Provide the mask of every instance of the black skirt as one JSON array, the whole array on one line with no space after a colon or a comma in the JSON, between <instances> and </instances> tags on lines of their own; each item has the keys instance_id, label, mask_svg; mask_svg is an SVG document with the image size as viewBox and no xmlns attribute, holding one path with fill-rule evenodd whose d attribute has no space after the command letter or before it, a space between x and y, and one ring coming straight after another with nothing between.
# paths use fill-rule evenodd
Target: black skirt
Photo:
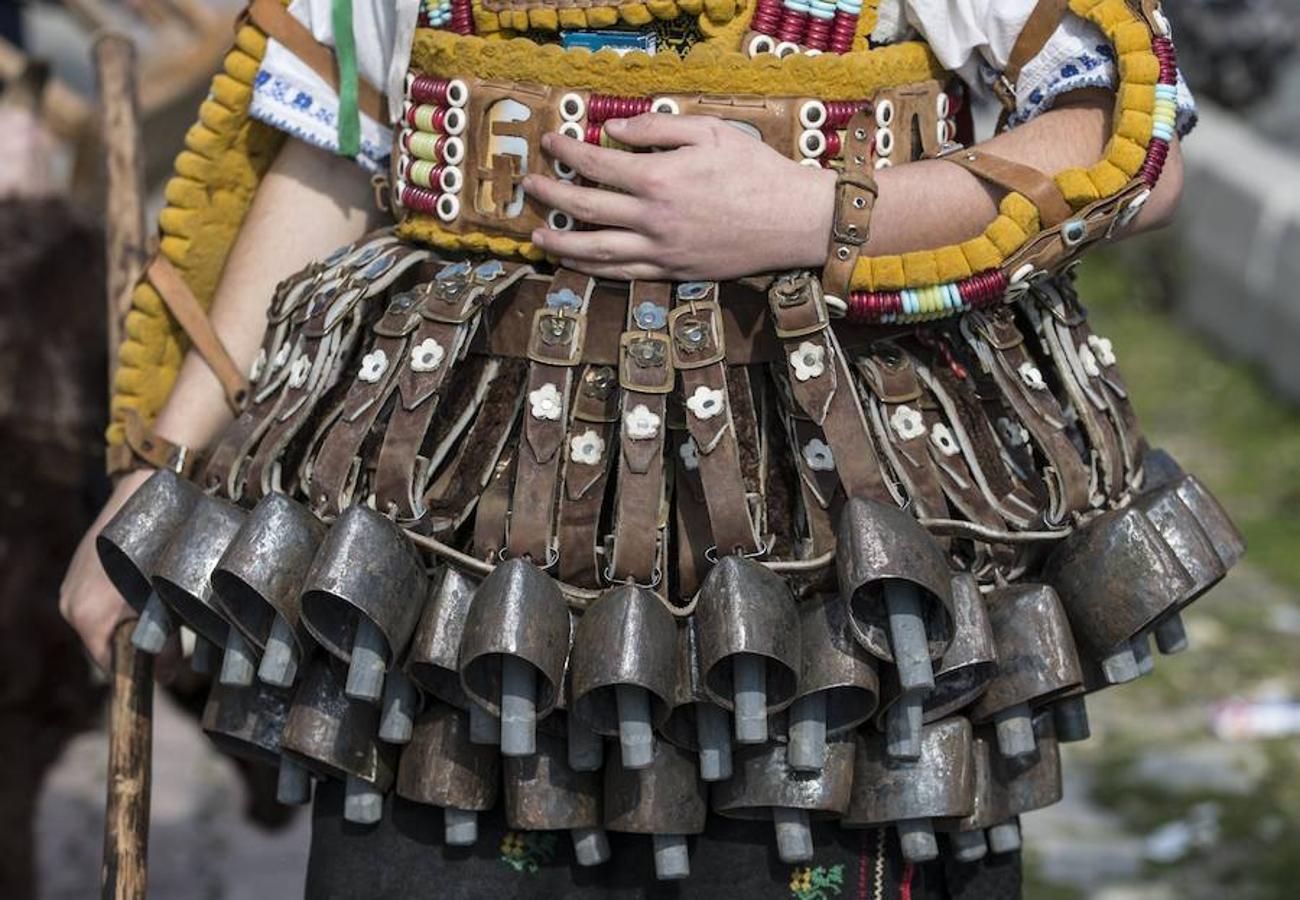
<instances>
[{"instance_id":1,"label":"black skirt","mask_svg":"<svg viewBox=\"0 0 1300 900\"><path fill-rule=\"evenodd\" d=\"M395 900L399 898L436 897L440 900L550 900L556 898L627 900L634 898L744 898L750 900L1015 900L1021 896L1020 854L991 855L972 865L947 862L910 866L903 861L893 829L846 829L831 823L813 824L815 856L809 864L780 864L772 850L771 824L710 817L706 832L690 839L692 875L681 882L656 882L649 836L610 833L611 862L591 869L576 866L569 836L563 832L523 832L508 830L499 807L480 816L479 839L473 848L445 847L441 811L389 795L382 820L375 827L357 826L342 819L344 791L340 781L320 783L313 809L313 829L306 887L307 900Z\"/></svg>"}]
</instances>

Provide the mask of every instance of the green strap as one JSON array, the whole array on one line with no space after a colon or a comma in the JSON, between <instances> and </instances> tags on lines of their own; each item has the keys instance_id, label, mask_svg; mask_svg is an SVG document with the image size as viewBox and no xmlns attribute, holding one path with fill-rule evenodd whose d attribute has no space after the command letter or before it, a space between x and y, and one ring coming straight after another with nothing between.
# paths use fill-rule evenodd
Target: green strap
<instances>
[{"instance_id":1,"label":"green strap","mask_svg":"<svg viewBox=\"0 0 1300 900\"><path fill-rule=\"evenodd\" d=\"M358 77L351 0L332 0L331 18L339 76L338 141L338 155L355 158L360 152L360 114L358 100Z\"/></svg>"}]
</instances>

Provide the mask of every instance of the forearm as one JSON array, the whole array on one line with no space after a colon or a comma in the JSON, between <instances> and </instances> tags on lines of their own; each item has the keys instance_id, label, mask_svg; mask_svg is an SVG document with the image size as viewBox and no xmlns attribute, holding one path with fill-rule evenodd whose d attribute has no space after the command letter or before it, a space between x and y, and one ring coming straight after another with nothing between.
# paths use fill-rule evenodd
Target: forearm
<instances>
[{"instance_id":1,"label":"forearm","mask_svg":"<svg viewBox=\"0 0 1300 900\"><path fill-rule=\"evenodd\" d=\"M264 331L266 311L277 283L338 246L357 238L372 227L373 197L366 174L352 162L291 139L287 142L259 186L251 208L230 253L209 312L210 320L237 366L246 371L257 352ZM201 357L193 351L187 355L173 389L154 426L158 435L186 447L203 447L211 442L232 416L220 384Z\"/></svg>"},{"instance_id":2,"label":"forearm","mask_svg":"<svg viewBox=\"0 0 1300 900\"><path fill-rule=\"evenodd\" d=\"M982 181L962 167L940 160L923 160L903 166L888 168L875 173L879 191L871 222L870 237L863 252L869 255L896 254L953 244L978 236L995 216L1002 191ZM1112 129L1113 96L1105 91L1082 92L1024 125L979 144L980 149L1053 175L1067 168L1091 166L1101 158ZM1165 223L1174 211L1181 187L1181 157L1175 140L1162 178L1135 223L1134 231ZM810 266L824 263L825 242L816 250Z\"/></svg>"}]
</instances>

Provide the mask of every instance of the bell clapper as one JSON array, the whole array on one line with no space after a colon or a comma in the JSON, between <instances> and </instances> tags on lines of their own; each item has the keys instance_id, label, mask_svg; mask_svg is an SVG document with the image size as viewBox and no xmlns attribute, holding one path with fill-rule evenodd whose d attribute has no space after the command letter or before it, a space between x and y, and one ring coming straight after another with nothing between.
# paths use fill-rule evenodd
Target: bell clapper
<instances>
[{"instance_id":1,"label":"bell clapper","mask_svg":"<svg viewBox=\"0 0 1300 900\"><path fill-rule=\"evenodd\" d=\"M1083 695L1076 695L1057 702L1052 709L1054 728L1059 741L1068 743L1086 740L1091 736L1086 701Z\"/></svg>"},{"instance_id":2,"label":"bell clapper","mask_svg":"<svg viewBox=\"0 0 1300 900\"><path fill-rule=\"evenodd\" d=\"M622 765L629 769L644 769L652 764L654 756L654 737L652 728L650 696L645 688L629 684L619 684L615 686Z\"/></svg>"},{"instance_id":3,"label":"bell clapper","mask_svg":"<svg viewBox=\"0 0 1300 900\"><path fill-rule=\"evenodd\" d=\"M374 622L364 615L359 615L353 644L345 691L347 697L376 704L382 695L386 664L387 640Z\"/></svg>"},{"instance_id":4,"label":"bell clapper","mask_svg":"<svg viewBox=\"0 0 1300 900\"><path fill-rule=\"evenodd\" d=\"M660 880L679 880L688 877L690 872L689 852L685 834L654 834L652 837L656 876Z\"/></svg>"},{"instance_id":5,"label":"bell clapper","mask_svg":"<svg viewBox=\"0 0 1300 900\"><path fill-rule=\"evenodd\" d=\"M444 823L445 843L449 846L463 847L475 844L478 836L477 825L477 812L449 807L444 807Z\"/></svg>"},{"instance_id":6,"label":"bell clapper","mask_svg":"<svg viewBox=\"0 0 1300 900\"><path fill-rule=\"evenodd\" d=\"M711 703L699 700L694 707L697 739L699 747L699 766L701 778L706 782L723 781L732 776L731 730L727 721L727 711Z\"/></svg>"},{"instance_id":7,"label":"bell clapper","mask_svg":"<svg viewBox=\"0 0 1300 900\"><path fill-rule=\"evenodd\" d=\"M242 687L247 687L253 684L256 667L255 650L239 630L232 625L228 627L225 651L219 677L220 684Z\"/></svg>"},{"instance_id":8,"label":"bell clapper","mask_svg":"<svg viewBox=\"0 0 1300 900\"><path fill-rule=\"evenodd\" d=\"M1036 744L1030 707L1025 702L1000 711L994 715L998 748L1003 757L1015 759L1030 755L1036 750Z\"/></svg>"},{"instance_id":9,"label":"bell clapper","mask_svg":"<svg viewBox=\"0 0 1300 900\"><path fill-rule=\"evenodd\" d=\"M918 760L921 750L921 732L924 698L934 686L933 666L931 662L919 588L910 582L891 580L884 583L884 596L887 614L891 650L899 677L899 696L886 714L887 752L893 759Z\"/></svg>"},{"instance_id":10,"label":"bell clapper","mask_svg":"<svg viewBox=\"0 0 1300 900\"><path fill-rule=\"evenodd\" d=\"M1112 654L1101 661L1101 665L1105 679L1111 684L1121 684L1129 682L1139 677L1140 673L1137 660L1130 642L1124 642Z\"/></svg>"},{"instance_id":11,"label":"bell clapper","mask_svg":"<svg viewBox=\"0 0 1300 900\"><path fill-rule=\"evenodd\" d=\"M1154 635L1157 647L1161 654L1168 655L1179 653L1187 649L1189 645L1189 640L1181 614L1176 612L1167 616L1154 627Z\"/></svg>"},{"instance_id":12,"label":"bell clapper","mask_svg":"<svg viewBox=\"0 0 1300 900\"><path fill-rule=\"evenodd\" d=\"M309 771L301 764L287 756L282 755L279 762L277 783L276 798L279 803L293 806L306 804L310 801L312 785Z\"/></svg>"},{"instance_id":13,"label":"bell clapper","mask_svg":"<svg viewBox=\"0 0 1300 900\"><path fill-rule=\"evenodd\" d=\"M610 853L607 836L603 828L594 827L592 828L574 828L570 830L576 860L580 866L589 867L602 864L609 859Z\"/></svg>"},{"instance_id":14,"label":"bell clapper","mask_svg":"<svg viewBox=\"0 0 1300 900\"><path fill-rule=\"evenodd\" d=\"M201 635L195 633L195 639L193 651L190 660L191 669L196 673L210 675L217 671L218 661L220 651L216 645Z\"/></svg>"},{"instance_id":15,"label":"bell clapper","mask_svg":"<svg viewBox=\"0 0 1300 900\"><path fill-rule=\"evenodd\" d=\"M506 653L502 658L501 735L501 751L503 756L527 756L536 752L536 717L537 671L528 661Z\"/></svg>"},{"instance_id":16,"label":"bell clapper","mask_svg":"<svg viewBox=\"0 0 1300 900\"><path fill-rule=\"evenodd\" d=\"M283 616L277 614L272 624L258 671L258 677L265 683L279 687L290 687L297 675L298 653L292 629Z\"/></svg>"},{"instance_id":17,"label":"bell clapper","mask_svg":"<svg viewBox=\"0 0 1300 900\"><path fill-rule=\"evenodd\" d=\"M500 725L500 719L479 704L470 699L469 704L470 730L470 740L472 744L499 746L501 740Z\"/></svg>"},{"instance_id":18,"label":"bell clapper","mask_svg":"<svg viewBox=\"0 0 1300 900\"><path fill-rule=\"evenodd\" d=\"M813 846L808 810L785 807L772 807L779 857L782 862L789 863L805 862L813 858Z\"/></svg>"},{"instance_id":19,"label":"bell clapper","mask_svg":"<svg viewBox=\"0 0 1300 900\"><path fill-rule=\"evenodd\" d=\"M371 784L355 776L349 775L346 781L344 811L344 820L358 824L376 824L382 816L383 806L383 795Z\"/></svg>"},{"instance_id":20,"label":"bell clapper","mask_svg":"<svg viewBox=\"0 0 1300 900\"><path fill-rule=\"evenodd\" d=\"M989 852L983 829L974 829L969 831L961 831L953 832L950 837L954 858L963 863L971 863L981 859Z\"/></svg>"},{"instance_id":21,"label":"bell clapper","mask_svg":"<svg viewBox=\"0 0 1300 900\"><path fill-rule=\"evenodd\" d=\"M156 592L151 592L134 629L131 640L138 651L154 656L161 651L175 627L169 612Z\"/></svg>"},{"instance_id":22,"label":"bell clapper","mask_svg":"<svg viewBox=\"0 0 1300 900\"><path fill-rule=\"evenodd\" d=\"M407 744L411 739L415 718L419 704L419 697L417 689L411 679L401 672L395 670L387 677L383 692L382 713L379 735L380 740L393 744Z\"/></svg>"},{"instance_id":23,"label":"bell clapper","mask_svg":"<svg viewBox=\"0 0 1300 900\"><path fill-rule=\"evenodd\" d=\"M916 691L902 693L885 713L886 752L890 758L905 761L915 761L921 757L921 739L923 720L923 695Z\"/></svg>"},{"instance_id":24,"label":"bell clapper","mask_svg":"<svg viewBox=\"0 0 1300 900\"><path fill-rule=\"evenodd\" d=\"M1143 631L1133 638L1131 643L1133 650L1138 670L1140 675L1147 675L1154 671L1155 665L1154 655L1151 648L1150 633Z\"/></svg>"},{"instance_id":25,"label":"bell clapper","mask_svg":"<svg viewBox=\"0 0 1300 900\"><path fill-rule=\"evenodd\" d=\"M741 653L732 657L735 716L735 735L737 743L746 744L764 743L768 737L767 718L766 659L755 654Z\"/></svg>"},{"instance_id":26,"label":"bell clapper","mask_svg":"<svg viewBox=\"0 0 1300 900\"><path fill-rule=\"evenodd\" d=\"M821 771L825 764L827 753L826 737L827 695L823 690L798 698L791 707L789 717L789 742L786 761L793 769L801 771Z\"/></svg>"},{"instance_id":27,"label":"bell clapper","mask_svg":"<svg viewBox=\"0 0 1300 900\"><path fill-rule=\"evenodd\" d=\"M989 850L996 854L1013 852L1021 848L1021 834L1017 819L1012 819L988 829L987 837Z\"/></svg>"},{"instance_id":28,"label":"bell clapper","mask_svg":"<svg viewBox=\"0 0 1300 900\"><path fill-rule=\"evenodd\" d=\"M569 767L577 772L599 771L602 767L604 758L604 740L583 723L571 710L567 716L567 746Z\"/></svg>"},{"instance_id":29,"label":"bell clapper","mask_svg":"<svg viewBox=\"0 0 1300 900\"><path fill-rule=\"evenodd\" d=\"M936 859L938 855L938 846L936 837L930 819L921 818L897 821L896 825L904 858L910 862L923 862Z\"/></svg>"}]
</instances>

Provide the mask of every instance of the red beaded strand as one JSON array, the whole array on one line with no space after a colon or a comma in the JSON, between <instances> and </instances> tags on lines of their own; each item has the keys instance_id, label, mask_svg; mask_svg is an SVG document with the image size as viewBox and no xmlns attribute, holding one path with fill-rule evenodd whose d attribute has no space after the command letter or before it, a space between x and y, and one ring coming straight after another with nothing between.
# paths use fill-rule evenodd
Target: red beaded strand
<instances>
[{"instance_id":1,"label":"red beaded strand","mask_svg":"<svg viewBox=\"0 0 1300 900\"><path fill-rule=\"evenodd\" d=\"M451 0L451 11L448 29L458 34L466 35L473 34L475 30L474 26L471 0Z\"/></svg>"},{"instance_id":2,"label":"red beaded strand","mask_svg":"<svg viewBox=\"0 0 1300 900\"><path fill-rule=\"evenodd\" d=\"M604 94L594 94L589 97L587 104L587 120L589 124L598 124L613 118L630 118L650 111L653 101L649 98L624 97Z\"/></svg>"},{"instance_id":3,"label":"red beaded strand","mask_svg":"<svg viewBox=\"0 0 1300 900\"><path fill-rule=\"evenodd\" d=\"M870 104L865 99L855 101L828 101L824 104L827 111L827 117L824 127L830 129L843 129L852 117L860 110L865 108Z\"/></svg>"},{"instance_id":4,"label":"red beaded strand","mask_svg":"<svg viewBox=\"0 0 1300 900\"><path fill-rule=\"evenodd\" d=\"M812 50L824 51L829 48L832 28L832 20L815 17L810 17L803 41L805 47Z\"/></svg>"},{"instance_id":5,"label":"red beaded strand","mask_svg":"<svg viewBox=\"0 0 1300 900\"><path fill-rule=\"evenodd\" d=\"M842 55L850 52L856 34L858 19L858 15L845 12L837 9L832 20L831 35L829 44L831 52Z\"/></svg>"},{"instance_id":6,"label":"red beaded strand","mask_svg":"<svg viewBox=\"0 0 1300 900\"><path fill-rule=\"evenodd\" d=\"M426 75L421 75L414 78L409 89L408 96L417 103L447 106L447 96L450 80Z\"/></svg>"},{"instance_id":7,"label":"red beaded strand","mask_svg":"<svg viewBox=\"0 0 1300 900\"><path fill-rule=\"evenodd\" d=\"M808 13L793 10L786 7L783 11L783 15L778 29L777 36L780 41L800 44L803 40L810 17Z\"/></svg>"},{"instance_id":8,"label":"red beaded strand","mask_svg":"<svg viewBox=\"0 0 1300 900\"><path fill-rule=\"evenodd\" d=\"M782 17L783 8L779 0L757 0L751 20L750 27L756 32L774 37L778 33Z\"/></svg>"},{"instance_id":9,"label":"red beaded strand","mask_svg":"<svg viewBox=\"0 0 1300 900\"><path fill-rule=\"evenodd\" d=\"M439 192L409 184L405 184L401 193L401 204L409 209L426 214L436 214L438 201L440 196Z\"/></svg>"}]
</instances>

